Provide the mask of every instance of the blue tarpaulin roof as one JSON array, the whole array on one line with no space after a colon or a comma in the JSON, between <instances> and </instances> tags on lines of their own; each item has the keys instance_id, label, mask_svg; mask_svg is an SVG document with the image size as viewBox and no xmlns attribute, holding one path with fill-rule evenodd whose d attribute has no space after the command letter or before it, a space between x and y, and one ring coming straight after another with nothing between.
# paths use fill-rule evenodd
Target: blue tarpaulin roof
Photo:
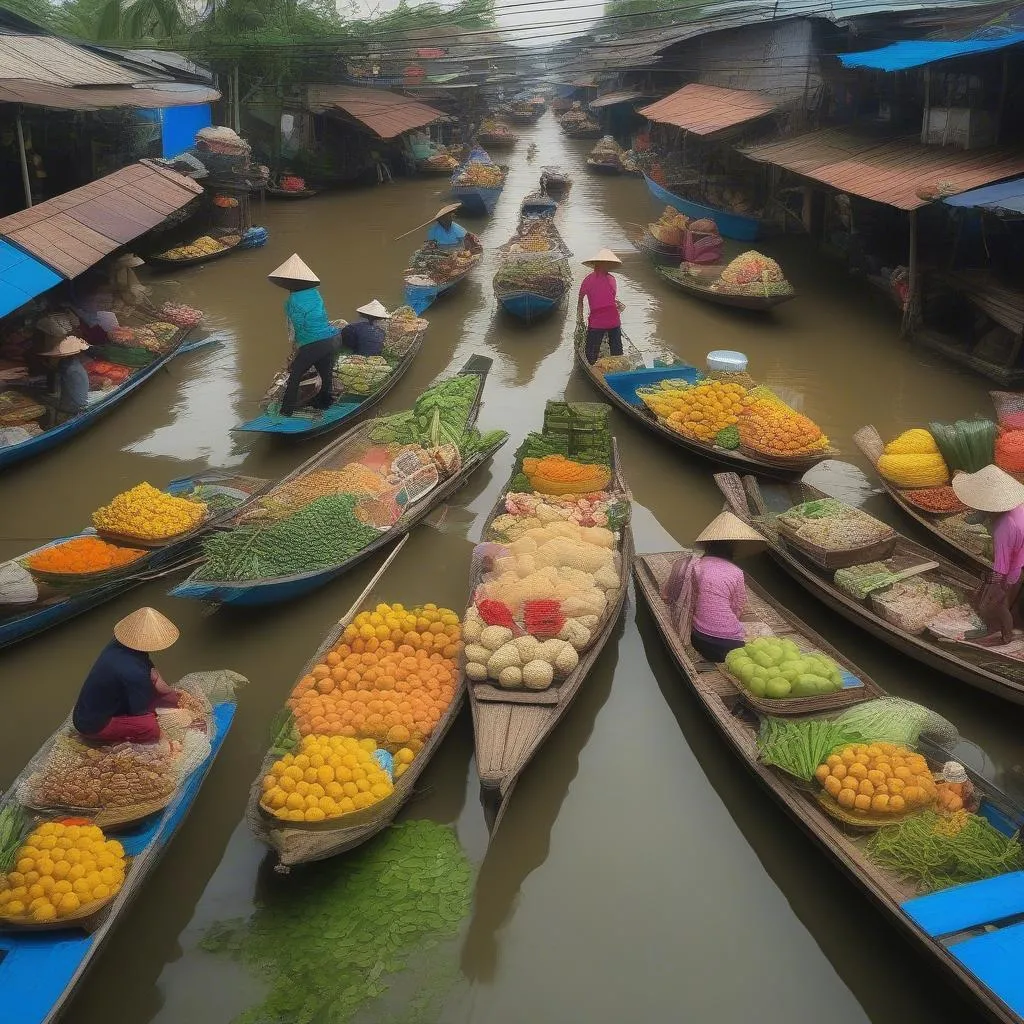
<instances>
[{"instance_id":1,"label":"blue tarpaulin roof","mask_svg":"<svg viewBox=\"0 0 1024 1024\"><path fill-rule=\"evenodd\" d=\"M966 208L982 208L995 212L1004 212L1024 214L1024 178L1018 178L1009 181L983 187L946 198L944 202L950 206Z\"/></svg>"},{"instance_id":2,"label":"blue tarpaulin roof","mask_svg":"<svg viewBox=\"0 0 1024 1024\"><path fill-rule=\"evenodd\" d=\"M978 38L952 41L944 40L905 40L878 49L845 54L840 56L841 65L848 68L866 68L892 72L924 66L936 62L995 51L1024 43L1024 31L1006 33L997 38Z\"/></svg>"},{"instance_id":3,"label":"blue tarpaulin roof","mask_svg":"<svg viewBox=\"0 0 1024 1024\"><path fill-rule=\"evenodd\" d=\"M47 266L3 239L0 239L0 316L5 316L39 295L62 282L63 278Z\"/></svg>"}]
</instances>

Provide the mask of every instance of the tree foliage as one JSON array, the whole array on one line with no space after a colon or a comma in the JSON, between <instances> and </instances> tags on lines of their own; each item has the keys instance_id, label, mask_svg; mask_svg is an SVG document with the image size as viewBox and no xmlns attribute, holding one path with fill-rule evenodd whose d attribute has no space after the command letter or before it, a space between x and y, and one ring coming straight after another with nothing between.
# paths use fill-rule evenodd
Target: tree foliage
<instances>
[{"instance_id":1,"label":"tree foliage","mask_svg":"<svg viewBox=\"0 0 1024 1024\"><path fill-rule=\"evenodd\" d=\"M701 17L702 5L694 0L605 0L603 20L599 27L621 34L642 29L666 26L694 20Z\"/></svg>"}]
</instances>

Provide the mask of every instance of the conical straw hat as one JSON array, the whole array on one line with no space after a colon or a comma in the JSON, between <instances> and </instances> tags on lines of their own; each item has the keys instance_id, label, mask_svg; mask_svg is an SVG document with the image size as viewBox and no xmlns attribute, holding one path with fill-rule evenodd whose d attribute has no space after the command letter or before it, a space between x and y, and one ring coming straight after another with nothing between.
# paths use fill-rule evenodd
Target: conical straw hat
<instances>
[{"instance_id":1,"label":"conical straw hat","mask_svg":"<svg viewBox=\"0 0 1024 1024\"><path fill-rule=\"evenodd\" d=\"M369 303L357 308L356 312L371 317L382 319L388 319L391 315L385 306L379 300L375 299Z\"/></svg>"},{"instance_id":2,"label":"conical straw hat","mask_svg":"<svg viewBox=\"0 0 1024 1024\"><path fill-rule=\"evenodd\" d=\"M764 543L764 537L729 511L723 511L696 537L696 543L716 541L744 541Z\"/></svg>"},{"instance_id":3,"label":"conical straw hat","mask_svg":"<svg viewBox=\"0 0 1024 1024\"><path fill-rule=\"evenodd\" d=\"M46 357L63 358L73 356L85 351L90 347L83 339L70 335L61 340L57 345L41 354Z\"/></svg>"},{"instance_id":4,"label":"conical straw hat","mask_svg":"<svg viewBox=\"0 0 1024 1024\"><path fill-rule=\"evenodd\" d=\"M320 279L297 254L294 254L269 275L268 278L320 284Z\"/></svg>"},{"instance_id":5,"label":"conical straw hat","mask_svg":"<svg viewBox=\"0 0 1024 1024\"><path fill-rule=\"evenodd\" d=\"M991 464L974 473L959 473L953 477L952 486L958 498L966 505L975 510L997 513L1006 512L1024 504L1024 486L996 465Z\"/></svg>"},{"instance_id":6,"label":"conical straw hat","mask_svg":"<svg viewBox=\"0 0 1024 1024\"><path fill-rule=\"evenodd\" d=\"M609 249L603 248L595 255L581 262L585 265L592 266L597 263L620 264L622 261Z\"/></svg>"},{"instance_id":7,"label":"conical straw hat","mask_svg":"<svg viewBox=\"0 0 1024 1024\"><path fill-rule=\"evenodd\" d=\"M114 636L121 644L136 651L147 652L161 651L173 645L179 637L179 629L163 614L151 607L142 607L117 622L113 630Z\"/></svg>"},{"instance_id":8,"label":"conical straw hat","mask_svg":"<svg viewBox=\"0 0 1024 1024\"><path fill-rule=\"evenodd\" d=\"M460 203L453 203L444 206L437 211L434 219L437 220L449 214L455 213L461 208L462 204Z\"/></svg>"}]
</instances>

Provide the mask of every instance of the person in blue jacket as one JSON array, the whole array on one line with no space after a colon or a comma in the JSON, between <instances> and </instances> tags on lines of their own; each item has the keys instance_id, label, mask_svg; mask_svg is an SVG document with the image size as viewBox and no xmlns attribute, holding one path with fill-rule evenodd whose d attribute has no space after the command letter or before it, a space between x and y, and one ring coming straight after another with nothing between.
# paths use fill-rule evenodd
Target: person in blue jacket
<instances>
[{"instance_id":1,"label":"person in blue jacket","mask_svg":"<svg viewBox=\"0 0 1024 1024\"><path fill-rule=\"evenodd\" d=\"M374 300L356 309L361 318L345 326L341 331L340 340L342 349L356 355L367 356L378 356L382 354L386 343L386 335L383 323L392 316L379 300Z\"/></svg>"},{"instance_id":2,"label":"person in blue jacket","mask_svg":"<svg viewBox=\"0 0 1024 1024\"><path fill-rule=\"evenodd\" d=\"M321 378L321 388L312 403L314 408L324 411L333 403L332 384L334 367L340 345L339 330L331 323L318 287L320 280L297 254L293 254L288 260L269 275L269 280L291 293L285 304L285 311L295 348L280 409L281 415L290 416L294 413L302 380L309 369L314 366Z\"/></svg>"},{"instance_id":3,"label":"person in blue jacket","mask_svg":"<svg viewBox=\"0 0 1024 1024\"><path fill-rule=\"evenodd\" d=\"M481 248L479 238L454 221L454 213L460 209L461 203L454 203L442 207L435 216L435 220L427 233L427 241L444 251L453 252L464 248L472 252L479 252Z\"/></svg>"}]
</instances>

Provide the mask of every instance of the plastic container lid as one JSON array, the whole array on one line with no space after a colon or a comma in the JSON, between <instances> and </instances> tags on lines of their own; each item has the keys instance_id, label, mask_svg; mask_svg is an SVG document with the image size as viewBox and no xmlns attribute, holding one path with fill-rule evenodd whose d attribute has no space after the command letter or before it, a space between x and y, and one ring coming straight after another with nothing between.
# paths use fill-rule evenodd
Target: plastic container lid
<instances>
[{"instance_id":1,"label":"plastic container lid","mask_svg":"<svg viewBox=\"0 0 1024 1024\"><path fill-rule=\"evenodd\" d=\"M729 350L715 350L707 354L707 365L710 370L722 372L742 372L746 370L748 363L748 359L743 353Z\"/></svg>"}]
</instances>

